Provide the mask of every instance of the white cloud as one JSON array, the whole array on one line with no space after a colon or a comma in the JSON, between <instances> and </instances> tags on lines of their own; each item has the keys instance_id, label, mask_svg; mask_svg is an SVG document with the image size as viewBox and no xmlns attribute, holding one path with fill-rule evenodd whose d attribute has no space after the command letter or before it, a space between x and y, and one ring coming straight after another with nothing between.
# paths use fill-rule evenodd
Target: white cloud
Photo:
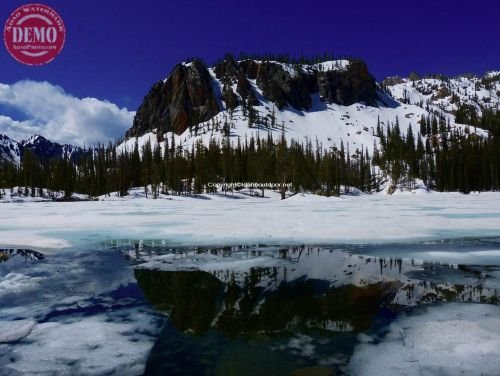
<instances>
[{"instance_id":1,"label":"white cloud","mask_svg":"<svg viewBox=\"0 0 500 376\"><path fill-rule=\"evenodd\" d=\"M78 98L64 91L61 87L53 85L48 82L38 82L26 80L10 85L0 84L0 134L4 134L16 140L20 140L31 136L35 134L39 134L52 141L77 145L101 143L123 136L125 132L132 124L135 113L124 108L120 108L111 102L99 100L95 98Z\"/></svg>"}]
</instances>

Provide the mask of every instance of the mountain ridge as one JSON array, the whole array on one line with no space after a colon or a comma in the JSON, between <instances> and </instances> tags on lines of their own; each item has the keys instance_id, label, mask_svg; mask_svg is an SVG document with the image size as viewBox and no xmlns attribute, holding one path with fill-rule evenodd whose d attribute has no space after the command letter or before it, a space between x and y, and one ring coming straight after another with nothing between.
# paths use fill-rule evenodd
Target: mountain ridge
<instances>
[{"instance_id":1,"label":"mountain ridge","mask_svg":"<svg viewBox=\"0 0 500 376\"><path fill-rule=\"evenodd\" d=\"M228 58L219 62L213 67L207 67L199 60L177 64L165 80L157 82L146 96L135 117L133 126L126 132L126 137L140 136L154 129L164 132L172 132L178 135L201 122L207 121L226 109L233 109L239 106L257 106L261 104L253 85L257 87L263 96L280 110L288 106L298 111L309 110L312 105L312 95L318 93L326 102L350 105L359 102L375 103L376 95L375 81L368 71L366 64L360 60L339 60L330 65L326 62L314 64L286 64L274 61L242 60L238 61Z\"/></svg>"},{"instance_id":2,"label":"mountain ridge","mask_svg":"<svg viewBox=\"0 0 500 376\"><path fill-rule=\"evenodd\" d=\"M118 146L118 150L132 149L137 141L141 146L148 141L161 145L164 140L172 140L175 144L188 148L200 141L207 145L211 138L227 139L231 142L242 141L253 136L280 135L284 130L289 141L312 142L324 149L337 148L343 143L358 151L367 148L371 153L377 146L376 128L399 122L403 133L411 127L415 134L419 134L419 124L421 116L437 116L454 128L467 128L468 124L457 122L456 113L460 105L472 106L479 117L484 109L498 110L500 106L500 71L491 71L481 76L467 74L451 77L436 75L421 77L413 73L407 78L392 76L378 83L370 73L366 64L358 59L342 59L303 63L288 63L270 59L266 60L249 59L237 60L227 56L210 68L199 60L177 64L166 78L155 83L136 113L132 127L126 132L124 141ZM52 142L39 135L18 142L0 134L0 159L19 164L24 150L30 150L42 159L65 155L76 156L82 151L80 147ZM488 132L476 127L473 132L485 137Z\"/></svg>"},{"instance_id":3,"label":"mountain ridge","mask_svg":"<svg viewBox=\"0 0 500 376\"><path fill-rule=\"evenodd\" d=\"M51 141L40 135L34 135L20 141L16 141L5 135L0 134L0 161L4 160L5 161L19 164L25 152L29 150L37 157L43 160L66 156L74 161L84 151L80 147L68 144L61 144Z\"/></svg>"},{"instance_id":4,"label":"mountain ridge","mask_svg":"<svg viewBox=\"0 0 500 376\"><path fill-rule=\"evenodd\" d=\"M203 89L204 97L217 102L217 109L210 104L210 111L204 111L201 118L184 117L185 123L179 127L171 127L168 122L158 120L168 115L167 107L172 103L162 103L162 97L155 96L154 90L164 90L172 80L172 73L163 80L154 85L137 112L133 126L127 131L125 140L117 149L132 150L137 141L141 147L148 141L161 147L165 139L189 150L199 141L208 146L211 139L226 140L235 144L254 137L266 137L270 134L279 137L284 130L288 142L312 143L323 149L339 148L343 143L359 153L366 148L370 153L380 146L376 128L399 124L403 135L410 127L415 135L420 133L420 121L422 117L438 117L439 121L449 125L449 129L459 129L468 133L470 122L456 117L457 104L472 105L480 116L482 107L498 109L500 105L500 72L493 71L481 77L468 75L459 76L455 79L437 75L432 78L421 78L412 73L409 78L392 77L378 83L369 72L367 65L360 60L346 59L312 62L305 64L265 60L246 59L238 61L229 56L210 68L199 61L178 64L171 72L196 66L196 70L204 70L205 80L211 79L210 86ZM328 81L324 76L341 74L354 64L358 64L358 74L348 75L347 84L339 84L336 80ZM489 132L475 126L471 132L485 138ZM356 91L358 87L364 88L361 93ZM480 100L475 100L474 92Z\"/></svg>"}]
</instances>

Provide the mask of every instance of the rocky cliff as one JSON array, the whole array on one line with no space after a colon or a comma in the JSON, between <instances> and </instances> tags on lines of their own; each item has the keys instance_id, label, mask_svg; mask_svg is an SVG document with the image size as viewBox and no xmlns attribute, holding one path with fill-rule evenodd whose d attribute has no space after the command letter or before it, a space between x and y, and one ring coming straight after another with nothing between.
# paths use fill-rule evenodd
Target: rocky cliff
<instances>
[{"instance_id":1,"label":"rocky cliff","mask_svg":"<svg viewBox=\"0 0 500 376\"><path fill-rule=\"evenodd\" d=\"M245 60L239 61L228 57L211 68L206 67L200 60L176 65L166 80L157 82L146 96L135 117L133 125L126 133L127 138L139 136L157 129L158 133L172 132L179 135L192 126L208 120L224 109L233 109L240 105L245 107L259 105L259 96L273 103L280 111L290 106L293 110L310 111L312 104L312 95L318 94L324 102L346 105L362 102L368 105L375 105L377 97L377 86L365 63L359 60L340 60L309 65L301 64L287 64L274 61Z\"/></svg>"},{"instance_id":2,"label":"rocky cliff","mask_svg":"<svg viewBox=\"0 0 500 376\"><path fill-rule=\"evenodd\" d=\"M212 87L213 82L207 69L200 61L196 60L189 64L180 64L176 65L166 80L157 82L146 96L135 117L132 128L127 131L126 137L139 136L154 129L163 132L172 131L179 135L191 126L207 120L217 114L220 110L215 93Z\"/></svg>"}]
</instances>

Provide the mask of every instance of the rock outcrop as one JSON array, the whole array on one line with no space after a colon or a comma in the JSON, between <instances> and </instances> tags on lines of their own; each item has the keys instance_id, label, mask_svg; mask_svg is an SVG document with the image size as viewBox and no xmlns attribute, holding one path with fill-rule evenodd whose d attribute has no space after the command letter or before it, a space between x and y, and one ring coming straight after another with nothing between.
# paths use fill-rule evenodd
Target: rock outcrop
<instances>
[{"instance_id":1,"label":"rock outcrop","mask_svg":"<svg viewBox=\"0 0 500 376\"><path fill-rule=\"evenodd\" d=\"M271 61L244 60L238 61L229 56L213 67L214 78L202 61L196 60L188 64L180 64L175 67L166 80L156 83L145 98L138 110L132 128L127 131L126 137L139 136L156 129L160 133L173 132L179 135L192 126L210 119L224 109L232 109L239 105L250 106L259 106L258 96L255 90L255 85L267 100L273 102L279 110L283 110L288 106L299 111L311 110L313 94L318 94L326 102L347 105L359 102L364 102L369 105L374 105L377 98L377 89L375 81L364 62L357 60L350 61L345 67L326 70L316 65L287 64Z\"/></svg>"},{"instance_id":2,"label":"rock outcrop","mask_svg":"<svg viewBox=\"0 0 500 376\"><path fill-rule=\"evenodd\" d=\"M354 61L349 64L346 70L341 70L318 72L317 77L318 87L320 96L330 103L336 103L342 105L350 105L362 101L370 105L374 105L377 98L376 85L374 78L371 76L365 63L361 61Z\"/></svg>"},{"instance_id":3,"label":"rock outcrop","mask_svg":"<svg viewBox=\"0 0 500 376\"><path fill-rule=\"evenodd\" d=\"M210 75L206 67L200 61L196 60L189 64L178 64L173 70L166 81L157 82L146 96L135 117L133 127L126 132L126 137L139 136L156 128L160 132L166 132L171 131L177 134L181 134L191 126L210 119L220 111L212 84Z\"/></svg>"}]
</instances>

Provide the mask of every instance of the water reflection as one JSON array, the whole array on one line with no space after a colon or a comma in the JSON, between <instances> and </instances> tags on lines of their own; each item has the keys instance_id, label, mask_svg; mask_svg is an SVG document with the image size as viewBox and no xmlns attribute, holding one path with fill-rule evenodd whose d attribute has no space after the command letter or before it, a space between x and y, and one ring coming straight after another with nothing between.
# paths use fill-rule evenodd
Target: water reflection
<instances>
[{"instance_id":1,"label":"water reflection","mask_svg":"<svg viewBox=\"0 0 500 376\"><path fill-rule=\"evenodd\" d=\"M33 250L28 249L6 248L0 248L0 262L5 262L12 259L17 256L25 261L38 261L42 260L45 256L41 253Z\"/></svg>"},{"instance_id":2,"label":"water reflection","mask_svg":"<svg viewBox=\"0 0 500 376\"><path fill-rule=\"evenodd\" d=\"M204 374L231 375L257 374L262 375L301 374L342 373L354 346L359 342L359 334L379 329L385 326L402 310L419 305L440 302L474 302L498 304L499 296L496 289L488 287L492 267L480 267L426 263L414 260L356 255L340 249L299 246L295 247L230 247L206 249L168 249L142 245L133 247L125 253L138 264L134 273L138 283L150 303L159 311L168 314L170 321L152 351L146 374Z\"/></svg>"}]
</instances>

